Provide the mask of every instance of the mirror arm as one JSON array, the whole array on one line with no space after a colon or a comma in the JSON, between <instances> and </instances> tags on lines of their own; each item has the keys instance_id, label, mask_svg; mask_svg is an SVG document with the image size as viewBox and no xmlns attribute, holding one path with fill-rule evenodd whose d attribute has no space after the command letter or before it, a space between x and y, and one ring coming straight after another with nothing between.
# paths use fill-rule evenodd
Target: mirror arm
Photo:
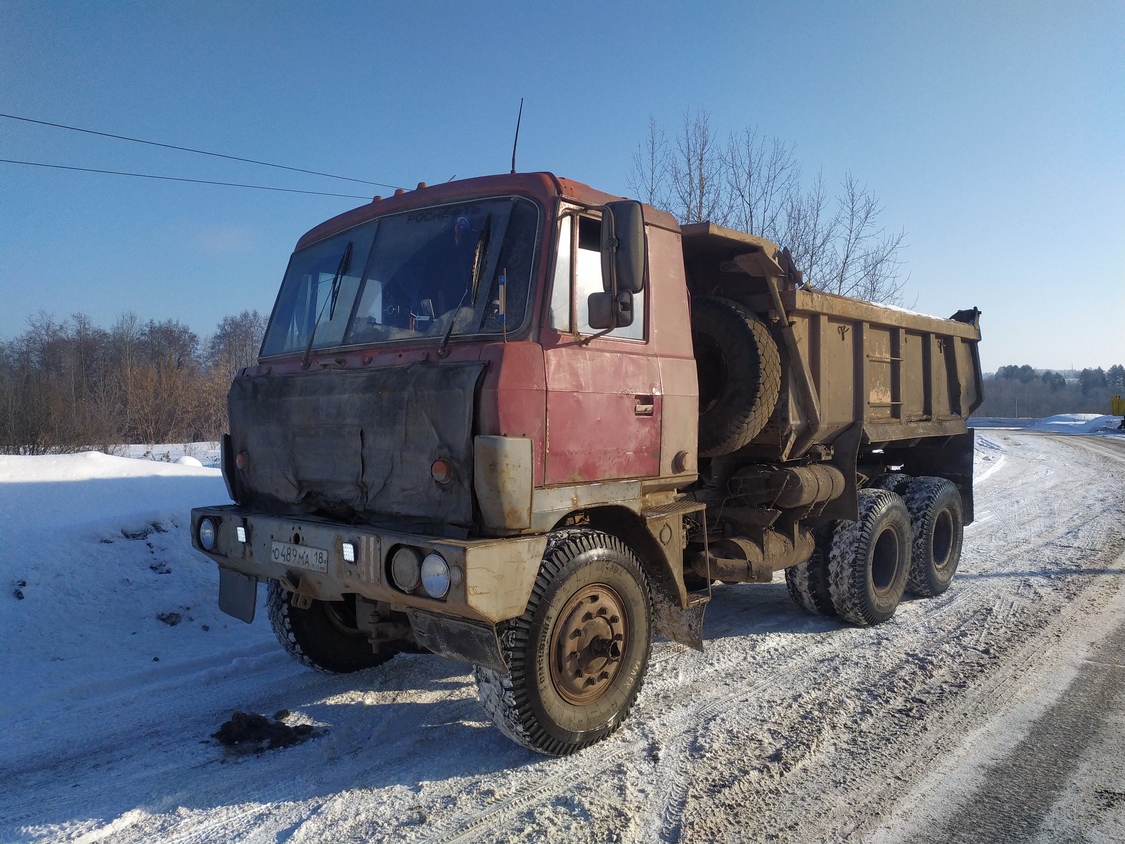
<instances>
[{"instance_id":1,"label":"mirror arm","mask_svg":"<svg viewBox=\"0 0 1125 844\"><path fill-rule=\"evenodd\" d=\"M601 255L603 275L603 289L606 282L608 282L608 291L616 298L617 290L617 277L616 268L617 254L620 242L616 232L616 222L613 210L608 206L601 206L602 220Z\"/></svg>"},{"instance_id":2,"label":"mirror arm","mask_svg":"<svg viewBox=\"0 0 1125 844\"><path fill-rule=\"evenodd\" d=\"M618 326L614 325L595 334L581 337L578 340L578 346L586 346L594 339L596 339L606 335L616 329Z\"/></svg>"}]
</instances>

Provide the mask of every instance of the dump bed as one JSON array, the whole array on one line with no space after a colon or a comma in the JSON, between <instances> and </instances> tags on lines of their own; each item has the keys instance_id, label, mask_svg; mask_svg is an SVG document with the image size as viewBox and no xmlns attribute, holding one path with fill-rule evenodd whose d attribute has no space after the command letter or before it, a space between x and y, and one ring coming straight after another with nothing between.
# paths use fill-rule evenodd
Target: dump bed
<instances>
[{"instance_id":1,"label":"dump bed","mask_svg":"<svg viewBox=\"0 0 1125 844\"><path fill-rule=\"evenodd\" d=\"M705 223L683 227L685 266L692 295L722 295L747 305L770 329L781 354L783 373L781 396L771 422L753 442L770 457L783 460L798 457L817 443L832 442L843 430L861 422L865 439L873 445L965 433L967 417L982 401L981 371L977 347L980 336L978 313L974 308L944 319L809 289L775 244L760 238Z\"/></svg>"},{"instance_id":2,"label":"dump bed","mask_svg":"<svg viewBox=\"0 0 1125 844\"><path fill-rule=\"evenodd\" d=\"M874 443L964 433L968 415L982 402L981 375L977 346L980 335L976 311L960 312L961 319L941 319L812 290L780 290L780 296L798 355L790 363L790 423L798 435L819 419L813 442L829 438L855 421L862 421L867 438ZM808 381L814 402L801 401L801 384Z\"/></svg>"}]
</instances>

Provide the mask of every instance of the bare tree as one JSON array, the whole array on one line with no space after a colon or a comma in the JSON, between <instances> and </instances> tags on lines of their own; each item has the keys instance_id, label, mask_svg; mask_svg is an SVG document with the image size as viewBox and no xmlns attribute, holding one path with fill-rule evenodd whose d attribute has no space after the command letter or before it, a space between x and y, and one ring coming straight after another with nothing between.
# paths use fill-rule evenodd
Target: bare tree
<instances>
[{"instance_id":1,"label":"bare tree","mask_svg":"<svg viewBox=\"0 0 1125 844\"><path fill-rule=\"evenodd\" d=\"M652 206L664 208L668 205L666 193L669 180L669 170L670 164L668 142L664 132L658 125L654 119L650 117L647 137L637 147L632 156L633 167L626 179L626 187L644 202Z\"/></svg>"},{"instance_id":2,"label":"bare tree","mask_svg":"<svg viewBox=\"0 0 1125 844\"><path fill-rule=\"evenodd\" d=\"M847 172L838 195L832 197L821 172L806 191L793 145L775 137L768 139L751 126L729 136L725 150L717 145L707 111L699 110L693 115L686 111L674 145L669 144L662 128L650 118L646 140L638 145L627 185L645 201L671 212L683 224L707 221L732 226L786 246L809 286L873 301L899 303L906 281L900 252L905 247L905 231L891 232L880 222L884 209L873 192Z\"/></svg>"},{"instance_id":3,"label":"bare tree","mask_svg":"<svg viewBox=\"0 0 1125 844\"><path fill-rule=\"evenodd\" d=\"M264 334L266 321L256 310L222 318L215 332L206 342L206 356L208 365L220 370L229 383L242 368L252 365L256 362Z\"/></svg>"},{"instance_id":4,"label":"bare tree","mask_svg":"<svg viewBox=\"0 0 1125 844\"><path fill-rule=\"evenodd\" d=\"M884 210L873 193L859 184L849 171L842 186L843 191L837 198L837 229L822 285L831 292L875 301L896 302L900 300L904 282L901 272L901 262L897 256L905 237L905 232L889 233L879 225L879 216Z\"/></svg>"},{"instance_id":5,"label":"bare tree","mask_svg":"<svg viewBox=\"0 0 1125 844\"><path fill-rule=\"evenodd\" d=\"M694 223L706 221L725 222L727 211L723 172L723 157L711 131L709 113L698 109L694 116L685 110L681 130L677 138L669 169L671 184L670 196L672 213L683 223Z\"/></svg>"},{"instance_id":6,"label":"bare tree","mask_svg":"<svg viewBox=\"0 0 1125 844\"><path fill-rule=\"evenodd\" d=\"M731 201L729 224L745 232L778 241L782 231L788 202L799 190L800 174L793 147L774 137L767 142L765 137L759 136L756 128L748 127L730 136L723 162L727 188Z\"/></svg>"},{"instance_id":7,"label":"bare tree","mask_svg":"<svg viewBox=\"0 0 1125 844\"><path fill-rule=\"evenodd\" d=\"M203 429L212 432L227 430L227 396L231 383L240 370L255 363L262 343L266 325L266 319L255 309L221 319L214 335L209 338L206 344L207 369L198 385L196 415Z\"/></svg>"},{"instance_id":8,"label":"bare tree","mask_svg":"<svg viewBox=\"0 0 1125 844\"><path fill-rule=\"evenodd\" d=\"M207 358L201 360L198 337L178 320L140 322L133 313L122 314L109 332L97 327L81 312L61 322L45 312L30 320L28 331L8 342L0 341L0 453L47 453L99 446L106 450L119 443L181 442L217 438L226 425L226 395L233 373L255 359L266 321L254 310L225 318L207 348Z\"/></svg>"},{"instance_id":9,"label":"bare tree","mask_svg":"<svg viewBox=\"0 0 1125 844\"><path fill-rule=\"evenodd\" d=\"M778 240L789 248L795 264L803 271L806 282L813 287L824 287L822 280L830 263L828 257L837 234L838 216L830 207L830 201L822 172L819 172L809 192L792 191L786 202L783 228Z\"/></svg>"}]
</instances>

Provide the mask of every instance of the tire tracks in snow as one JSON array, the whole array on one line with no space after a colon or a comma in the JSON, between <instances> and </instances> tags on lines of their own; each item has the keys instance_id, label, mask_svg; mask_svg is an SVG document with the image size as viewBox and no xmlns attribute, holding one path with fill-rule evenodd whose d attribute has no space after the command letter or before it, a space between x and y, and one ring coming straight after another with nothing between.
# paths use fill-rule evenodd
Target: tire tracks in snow
<instances>
[{"instance_id":1,"label":"tire tracks in snow","mask_svg":"<svg viewBox=\"0 0 1125 844\"><path fill-rule=\"evenodd\" d=\"M996 695L1017 681L1029 664L1080 615L1074 598L1093 592L1094 602L1102 579L1071 571L1051 571L1051 557L1063 538L1091 553L1093 565L1112 559L1115 553L1107 548L1122 541L1121 530L1112 528L1121 502L1103 498L1101 487L1092 487L1078 500L1069 500L1070 515L1085 504L1092 509L1077 529L1065 511L1054 513L1051 528L1012 546L1003 520L973 542L1006 546L1009 554L981 574L994 576L959 581L954 595L943 603L930 601L918 622L929 623L936 635L926 644L925 654L935 656L929 666L951 676L936 685L949 685L952 693L930 702L913 740L924 739L917 747L895 749L900 755L881 750L879 738L888 729L876 716L839 723L837 733L855 738L860 766L849 765L845 794L861 798L843 817L859 819L886 802L889 794L901 793L903 787L895 787L894 777L905 777L914 767L924 767L926 753L948 744L945 734L957 735L964 727L961 721L996 706ZM770 832L784 840L828 840L847 829L822 809L816 799L792 800L791 792L818 794L826 778L817 755L810 754L802 764L784 772L784 787L768 788L763 796L759 779L747 787L745 777L734 776L727 804L744 803L743 816L756 817L754 807L760 806L767 823L737 830L739 837L750 839ZM722 825L720 813L708 806L696 830L700 838L729 836L734 831ZM965 637L976 650L987 649L990 658L962 678L964 648L957 647ZM904 672L902 664L855 686L858 690L896 685L890 679ZM991 585L1029 568L1029 558L1041 568L1015 580L1015 598ZM1019 591L1046 578L1049 589L1037 588L1034 598L1024 598ZM1027 505L1003 506L998 501L996 510L1027 513ZM818 826L809 822L808 814L829 818ZM952 658L939 659L943 649L955 648ZM986 549L975 549L978 564L986 558ZM1022 615L1019 625L1012 629L1018 605ZM903 628L893 621L890 629L896 636ZM907 693L926 686L906 684ZM798 776L801 767L812 771L804 777ZM828 783L837 793L842 789L839 783ZM839 764L822 766L830 773ZM784 830L799 830L792 839ZM853 820L851 828L863 825L861 820ZM878 763L889 756L890 764Z\"/></svg>"},{"instance_id":2,"label":"tire tracks in snow","mask_svg":"<svg viewBox=\"0 0 1125 844\"><path fill-rule=\"evenodd\" d=\"M1003 432L989 435L1004 446L1004 463L977 494L980 517L967 534L961 573L950 592L932 600L907 602L890 624L861 630L800 612L779 586L719 588L709 613L705 654L664 642L655 645L646 684L630 719L614 737L576 756L554 760L519 755L502 740L474 739L471 752L497 755L499 764L476 766L457 762L459 732L443 725L483 719L470 701L453 700L446 683L433 686L444 702L435 725L410 712L384 714L371 730L358 728L358 741L330 736L346 759L335 777L331 747L287 756L326 768L269 785L268 778L285 765L251 761L223 769L213 750L195 751L174 771L176 738L159 719L179 712L194 730L225 700L253 705L306 693L311 701L349 686L310 672L274 677L273 664L256 666L247 676L217 676L214 690L185 692L171 676L154 702L163 711L144 718L140 702L126 707L118 737L137 728L136 746L110 753L109 742L82 742L70 755L86 753L112 777L85 776L96 792L75 796L55 787L48 798L56 808L74 800L69 817L90 817L84 807L138 806L111 797L116 790L138 795L167 787L167 777L207 780L220 774L204 799L191 799L179 810L177 793L94 829L42 831L35 837L137 842L156 838L190 844L212 841L506 841L581 838L587 824L599 840L647 841L752 840L770 833L780 840L854 840L927 769L1022 681L1025 668L1098 601L1100 579L1089 571L1105 562L1105 545L1125 542L1120 530L1122 454L1115 444L1074 442L1083 438ZM405 705L423 701L417 665L394 670L378 673L380 686L401 681ZM431 776L400 757L406 744L440 764ZM171 774L150 774L141 758L152 751ZM413 732L386 746L382 732L405 728ZM369 717L358 710L344 717L349 730ZM108 699L100 693L90 696L91 714ZM0 811L25 808L0 798ZM1043 472L1066 460L1068 471ZM229 797L209 793L236 787Z\"/></svg>"},{"instance_id":3,"label":"tire tracks in snow","mask_svg":"<svg viewBox=\"0 0 1125 844\"><path fill-rule=\"evenodd\" d=\"M656 705L651 701L634 713L631 723L641 722L641 727L618 734L627 744L601 756L597 762L560 760L565 769L522 787L514 796L417 841L466 841L565 791L576 783L592 782L631 756L636 757L657 744L661 745L654 768L652 793L665 795L647 809L637 840L679 840L685 832L683 821L692 783L691 757L700 749L700 739L716 721L744 705L782 698L789 685L797 684L828 655L839 655L840 643L830 634L818 645L796 653L774 652L772 658L784 664L784 670L729 692L711 693L700 699L700 688L715 688L717 680L730 679L728 670L732 662L754 660L760 648L740 642L737 654L716 654L702 672L693 673L691 682L660 697L661 713L643 711ZM1018 593L1035 579L1059 574L1048 570L1032 571L1016 581L1015 598L1003 593L997 598L991 580L1000 580L1027 568L1028 559L1043 559L1047 550L1069 536L1082 551L1096 548L1103 526L1096 525L1079 537L1073 524L1057 512L1047 530L1010 542L1011 523L1029 515L1033 498L1011 506L1002 501L990 508L998 514L996 524L974 536L973 542L988 548L1002 546L1004 554L989 566L982 548L966 555L968 563L983 569L976 578L960 578L954 590L911 613L918 601L904 605L904 614L892 624L855 633L868 634L868 646L884 650L911 633L928 632L928 653L968 647L981 652L984 660L972 680L982 675L998 678L988 686L999 688L1015 680L1021 660L1008 658L1009 671L998 672L988 666L999 659L997 631L1010 630L1014 615L1026 609L1027 600ZM788 766L786 777L813 765L818 758L815 735L805 757ZM873 686L895 685L890 681L904 674L902 664L894 664L876 677ZM1059 482L1059 472L1035 481L1037 493ZM736 618L728 631L743 628L742 636L754 636L753 625ZM1021 651L1035 652L1042 637L1033 636ZM914 689L908 678L899 684L905 693ZM656 665L678 655L665 652ZM1059 615L1049 629L1055 631L1062 623ZM645 693L651 698L654 685L651 681ZM1075 591L1052 586L1054 593ZM925 657L927 666L934 665L933 657ZM764 719L764 727L778 726ZM715 648L714 636L708 647Z\"/></svg>"}]
</instances>

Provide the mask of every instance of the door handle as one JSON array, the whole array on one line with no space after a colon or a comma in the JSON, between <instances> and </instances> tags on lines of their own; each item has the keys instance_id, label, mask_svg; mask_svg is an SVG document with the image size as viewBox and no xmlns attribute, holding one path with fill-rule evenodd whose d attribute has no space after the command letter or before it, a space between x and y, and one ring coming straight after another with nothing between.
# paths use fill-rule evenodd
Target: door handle
<instances>
[{"instance_id":1,"label":"door handle","mask_svg":"<svg viewBox=\"0 0 1125 844\"><path fill-rule=\"evenodd\" d=\"M654 417L654 398L649 395L636 395L634 412L636 416L643 417Z\"/></svg>"}]
</instances>

